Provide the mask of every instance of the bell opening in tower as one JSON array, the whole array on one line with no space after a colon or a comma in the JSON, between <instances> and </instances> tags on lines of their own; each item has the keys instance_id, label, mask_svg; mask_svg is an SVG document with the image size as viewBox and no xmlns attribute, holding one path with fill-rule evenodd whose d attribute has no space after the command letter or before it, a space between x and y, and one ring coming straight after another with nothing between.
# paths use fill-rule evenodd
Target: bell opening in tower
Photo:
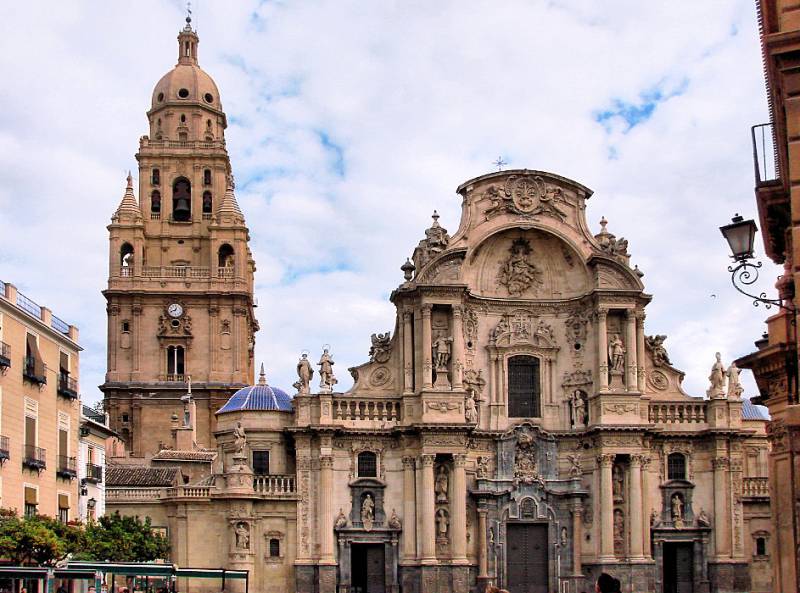
<instances>
[{"instance_id":1,"label":"bell opening in tower","mask_svg":"<svg viewBox=\"0 0 800 593\"><path fill-rule=\"evenodd\" d=\"M172 217L174 221L185 222L191 220L191 185L188 179L184 178L177 178L173 185L173 208Z\"/></svg>"}]
</instances>

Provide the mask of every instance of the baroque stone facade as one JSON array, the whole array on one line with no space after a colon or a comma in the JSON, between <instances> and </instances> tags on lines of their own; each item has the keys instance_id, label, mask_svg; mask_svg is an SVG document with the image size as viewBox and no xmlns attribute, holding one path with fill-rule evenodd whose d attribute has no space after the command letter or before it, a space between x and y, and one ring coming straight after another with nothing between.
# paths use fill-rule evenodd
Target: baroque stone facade
<instances>
[{"instance_id":1,"label":"baroque stone facade","mask_svg":"<svg viewBox=\"0 0 800 593\"><path fill-rule=\"evenodd\" d=\"M461 224L451 236L435 217L403 270L406 279L390 295L397 312L393 330L365 340L365 363L351 368L353 388L338 393L330 353L321 354L319 388L308 355L301 356L294 398L265 383L241 389L210 419L198 417L192 397L166 401L138 426L144 431L134 451L158 450L159 426L170 427L175 459L189 482L148 489L129 483L109 484L109 509L146 516L169 531L177 564L250 569L252 591L313 593L482 591L489 583L515 591L586 592L604 569L621 579L624 591L769 592L768 561L761 545L770 535L764 423L739 396L737 373L728 373L722 360L713 370L708 398L688 396L681 388L683 373L671 365L662 336L646 337L644 312L650 300L637 270L630 267L627 241L612 234L603 219L599 234L591 234L584 213L590 189L563 177L541 171L511 170L476 177L457 188L463 207ZM193 375L213 372L219 325L192 323ZM133 377L110 368L109 406L122 410L119 393L138 390ZM191 477L185 463L198 442L216 449L212 462ZM161 330L156 322L139 330L138 341L155 344ZM153 320L159 303L171 303L156 281L151 294ZM255 324L246 310L238 334L240 340ZM249 275L242 287L242 303L253 302ZM203 254L204 223L199 222L195 243ZM109 344L110 365L121 347L115 340ZM202 422L205 441L180 435L199 434ZM117 300L128 294L121 289L110 293ZM172 229L170 222L159 221L157 229ZM232 374L228 387L245 376ZM236 368L248 370L246 355ZM112 230L112 255L119 248ZM236 254L248 254L244 240Z\"/></svg>"}]
</instances>

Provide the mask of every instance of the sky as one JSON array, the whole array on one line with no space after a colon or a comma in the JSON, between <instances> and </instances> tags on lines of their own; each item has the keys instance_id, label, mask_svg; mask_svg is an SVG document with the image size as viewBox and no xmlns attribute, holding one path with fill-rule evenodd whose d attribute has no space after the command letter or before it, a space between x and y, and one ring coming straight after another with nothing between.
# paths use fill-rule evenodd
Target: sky
<instances>
[{"instance_id":1,"label":"sky","mask_svg":"<svg viewBox=\"0 0 800 593\"><path fill-rule=\"evenodd\" d=\"M300 350L310 350L312 359L329 343L342 389L352 383L346 369L366 361L372 333L394 329L394 309L387 297L402 281L401 266L430 224L434 208L451 234L457 229L461 201L454 189L465 180L490 172L499 155L510 167L545 170L571 178L595 190L586 211L593 233L604 215L610 231L625 238L653 301L647 308L646 333L668 335L666 344L674 365L688 373L683 386L690 395L704 395L716 350L726 362L752 351L767 313L731 288L727 247L718 229L736 213L756 217L750 127L768 120L754 0L656 1L419 0L370 2L343 0L196 2L191 7L199 36L199 63L217 82L229 123L226 139L256 262L257 362L264 361L269 382L290 391ZM106 313L103 296L108 270L108 223L124 192L127 170L136 171L135 155L155 82L176 64L176 35L184 23L185 4L171 1L103 2L101 1L0 3L0 258L0 277L81 330L81 391L86 402L98 401L105 368ZM780 270L766 263L758 290L770 291ZM742 375L748 396L757 392L748 371Z\"/></svg>"}]
</instances>

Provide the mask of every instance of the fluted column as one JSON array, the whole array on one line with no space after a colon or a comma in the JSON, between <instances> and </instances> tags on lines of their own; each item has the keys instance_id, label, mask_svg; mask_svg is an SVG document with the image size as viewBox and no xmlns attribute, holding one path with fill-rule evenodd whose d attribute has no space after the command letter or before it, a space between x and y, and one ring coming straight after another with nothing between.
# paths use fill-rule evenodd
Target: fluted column
<instances>
[{"instance_id":1,"label":"fluted column","mask_svg":"<svg viewBox=\"0 0 800 593\"><path fill-rule=\"evenodd\" d=\"M466 456L462 454L457 454L453 456L454 460L454 467L452 484L451 521L452 545L453 560L457 563L466 563L467 559L466 554L466 479L465 470Z\"/></svg>"},{"instance_id":2,"label":"fluted column","mask_svg":"<svg viewBox=\"0 0 800 593\"><path fill-rule=\"evenodd\" d=\"M414 351L412 337L413 337L412 322L412 315L411 311L405 310L403 313L403 350L404 354L403 358L404 370L404 392L409 393L413 392L413 363Z\"/></svg>"},{"instance_id":3,"label":"fluted column","mask_svg":"<svg viewBox=\"0 0 800 593\"><path fill-rule=\"evenodd\" d=\"M645 390L646 371L645 366L646 355L645 354L645 328L644 330L645 314L643 310L636 313L636 340L637 362L637 390L643 393Z\"/></svg>"},{"instance_id":4,"label":"fluted column","mask_svg":"<svg viewBox=\"0 0 800 593\"><path fill-rule=\"evenodd\" d=\"M463 351L462 307L457 305L452 308L453 333L451 371L451 384L453 389L462 389Z\"/></svg>"},{"instance_id":5,"label":"fluted column","mask_svg":"<svg viewBox=\"0 0 800 593\"><path fill-rule=\"evenodd\" d=\"M321 456L320 461L320 514L319 519L320 559L321 563L335 563L334 550L334 538L333 523L334 519L332 505L333 483L333 460L332 456Z\"/></svg>"},{"instance_id":6,"label":"fluted column","mask_svg":"<svg viewBox=\"0 0 800 593\"><path fill-rule=\"evenodd\" d=\"M636 322L635 311L628 309L625 314L626 320L626 360L627 372L626 387L627 391L636 391L638 386L637 369L637 353Z\"/></svg>"},{"instance_id":7,"label":"fluted column","mask_svg":"<svg viewBox=\"0 0 800 593\"><path fill-rule=\"evenodd\" d=\"M727 512L728 505L727 504L728 493L727 488L727 470L729 466L729 459L721 457L712 459L712 463L714 475L714 519L715 550L718 558L729 557L731 552L730 543L730 518Z\"/></svg>"},{"instance_id":8,"label":"fluted column","mask_svg":"<svg viewBox=\"0 0 800 593\"><path fill-rule=\"evenodd\" d=\"M598 367L598 385L600 391L608 391L608 356L607 317L608 311L604 309L599 309L596 314L597 324L597 345Z\"/></svg>"},{"instance_id":9,"label":"fluted column","mask_svg":"<svg viewBox=\"0 0 800 593\"><path fill-rule=\"evenodd\" d=\"M642 459L641 455L631 455L630 460L630 511L629 515L630 537L630 556L635 560L639 560L643 559L643 548L642 527L643 517L640 510L642 507Z\"/></svg>"},{"instance_id":10,"label":"fluted column","mask_svg":"<svg viewBox=\"0 0 800 593\"><path fill-rule=\"evenodd\" d=\"M423 379L423 388L428 389L432 388L432 352L431 305L427 304L422 306L422 342L421 346L423 351L423 367L422 371Z\"/></svg>"},{"instance_id":11,"label":"fluted column","mask_svg":"<svg viewBox=\"0 0 800 593\"><path fill-rule=\"evenodd\" d=\"M599 561L603 562L615 562L613 536L614 527L613 508L613 494L612 467L614 459L614 455L610 454L603 454L597 457L600 468L600 488L601 510L600 524L601 526L601 549Z\"/></svg>"},{"instance_id":12,"label":"fluted column","mask_svg":"<svg viewBox=\"0 0 800 593\"><path fill-rule=\"evenodd\" d=\"M582 522L582 505L580 501L575 501L571 506L572 518L573 536L572 540L573 546L573 575L578 575L582 574L582 564L581 560L583 535Z\"/></svg>"},{"instance_id":13,"label":"fluted column","mask_svg":"<svg viewBox=\"0 0 800 593\"><path fill-rule=\"evenodd\" d=\"M478 567L479 571L478 575L478 579L484 579L488 578L488 561L487 538L487 517L488 509L479 507L477 510L478 518Z\"/></svg>"},{"instance_id":14,"label":"fluted column","mask_svg":"<svg viewBox=\"0 0 800 593\"><path fill-rule=\"evenodd\" d=\"M421 490L420 494L422 515L419 523L421 528L419 536L420 540L421 559L423 563L432 563L436 562L435 551L435 503L434 480L434 463L435 455L425 454L420 456L417 467L421 474Z\"/></svg>"},{"instance_id":15,"label":"fluted column","mask_svg":"<svg viewBox=\"0 0 800 593\"><path fill-rule=\"evenodd\" d=\"M403 471L403 544L402 548L403 556L403 560L409 561L414 559L416 555L416 493L414 469L414 459L411 457L402 457Z\"/></svg>"}]
</instances>

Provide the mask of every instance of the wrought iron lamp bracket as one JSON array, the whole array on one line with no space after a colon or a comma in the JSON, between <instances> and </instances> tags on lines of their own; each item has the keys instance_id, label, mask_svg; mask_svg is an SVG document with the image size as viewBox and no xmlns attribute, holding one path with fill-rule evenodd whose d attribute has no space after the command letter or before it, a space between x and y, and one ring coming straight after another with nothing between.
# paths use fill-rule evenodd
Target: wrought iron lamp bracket
<instances>
[{"instance_id":1,"label":"wrought iron lamp bracket","mask_svg":"<svg viewBox=\"0 0 800 593\"><path fill-rule=\"evenodd\" d=\"M740 285L749 286L753 285L759 278L759 274L758 270L762 267L762 262L751 263L745 259L741 259L734 265L729 266L728 270L731 274L731 279L733 287L742 294L753 300L753 304L756 308L762 304L768 309L775 306L789 313L795 314L796 311L794 307L785 305L781 299L769 299L765 292L755 295L745 291ZM792 323L795 323L794 315L792 317Z\"/></svg>"}]
</instances>

